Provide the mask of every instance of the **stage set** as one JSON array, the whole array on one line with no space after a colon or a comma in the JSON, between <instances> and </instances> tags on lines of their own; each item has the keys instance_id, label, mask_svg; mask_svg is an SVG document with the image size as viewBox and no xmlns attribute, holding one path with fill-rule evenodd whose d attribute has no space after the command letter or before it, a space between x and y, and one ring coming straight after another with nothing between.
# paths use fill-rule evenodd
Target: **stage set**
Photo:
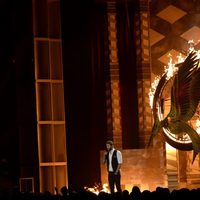
<instances>
[{"instance_id":1,"label":"stage set","mask_svg":"<svg viewBox=\"0 0 200 200\"><path fill-rule=\"evenodd\" d=\"M106 167L102 162L105 150L105 143L107 139L112 139L116 148L122 151L123 163L121 170L122 188L131 191L133 186L137 186L142 190L155 190L157 186L173 189L187 188L191 189L200 187L200 174L199 139L200 128L199 103L200 84L198 59L200 46L200 1L178 0L82 0L24 0L23 7L16 7L15 16L19 18L11 17L16 22L12 29L13 33L20 36L14 38L16 47L12 64L18 67L14 74L16 83L17 95L16 121L15 125L17 129L16 136L20 140L15 152L19 152L18 170L14 175L19 178L20 191L49 191L55 194L55 186L60 190L64 185L73 190L108 183ZM24 35L18 30L17 25L21 26ZM28 17L24 18L25 12Z\"/></svg>"},{"instance_id":2,"label":"stage set","mask_svg":"<svg viewBox=\"0 0 200 200\"><path fill-rule=\"evenodd\" d=\"M170 128L163 126L160 137L157 138L149 148L145 148L153 125L157 119L162 120L167 116L175 116L180 119L187 118L187 123L196 130L197 138L199 133L199 107L198 103L195 105L194 112L192 107L186 108L182 105L177 104L189 104L192 102L187 102L188 96L194 96L195 90L198 94L199 87L188 95L188 88L183 85L189 80L188 75L183 75L180 79L179 74L176 83L174 76L180 67L178 63L182 63L190 52L196 52L198 61L199 55L199 39L198 32L200 31L197 19L198 13L195 6L200 7L187 1L157 1L140 1L140 11L136 14L135 27L135 40L136 56L138 64L137 73L138 127L139 133L140 149L123 149L123 140L121 140L121 115L116 116L120 111L120 98L113 95L113 115L114 119L118 119L115 124L116 130L113 134L114 141L118 144L118 148L122 150L124 157L124 163L122 169L122 181L124 188L130 191L133 185L137 185L143 190L147 189L153 191L157 186L168 187L170 190L182 188L198 188L200 183L199 162L199 154L194 159L192 151L191 138L186 133L185 129L180 127L176 130L177 127L182 125L175 125L176 129L171 127L172 132L170 132ZM112 35L117 35L117 31L116 26L117 22L116 13L109 10L109 5L116 6L116 4L108 4L108 13L110 48L111 59L110 68L113 65L118 65L118 60L112 57L119 50L117 47L117 42ZM105 183L107 178L105 166L101 165L101 174L102 182ZM120 88L113 87L113 94L120 94ZM191 63L191 68L183 68L184 73L194 67ZM173 107L174 101L178 110L175 111ZM181 86L174 89L178 81ZM113 84L120 84L113 80ZM191 110L192 114L186 117ZM176 135L177 131L182 134ZM181 98L180 93L184 93ZM102 158L103 152L100 153ZM152 121L152 113L154 117ZM131 23L131 20L126 23ZM195 72L199 73L199 70Z\"/></svg>"}]
</instances>

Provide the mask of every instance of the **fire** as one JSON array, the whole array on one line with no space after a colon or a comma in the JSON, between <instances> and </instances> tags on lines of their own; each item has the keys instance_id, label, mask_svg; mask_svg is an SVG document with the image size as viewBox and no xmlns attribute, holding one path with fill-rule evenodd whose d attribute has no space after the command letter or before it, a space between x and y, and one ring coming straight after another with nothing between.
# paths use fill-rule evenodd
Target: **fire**
<instances>
[{"instance_id":1,"label":"fire","mask_svg":"<svg viewBox=\"0 0 200 200\"><path fill-rule=\"evenodd\" d=\"M179 59L175 62L173 62L172 55L170 54L168 55L169 59L168 65L166 66L164 66L164 73L168 74L167 75L166 79L168 80L177 72L178 68L177 69L176 64L183 63L186 57L183 57L181 53L177 56L177 59ZM154 96L158 83L160 79L160 76L156 76L154 80L151 85L151 88L149 90L149 103L152 109L153 100ZM189 46L188 53L195 52L198 60L200 57L200 50L196 50L194 49L194 45L195 45L193 40L189 40L188 42ZM199 66L200 68L200 63Z\"/></svg>"},{"instance_id":2,"label":"fire","mask_svg":"<svg viewBox=\"0 0 200 200\"><path fill-rule=\"evenodd\" d=\"M110 192L108 188L108 184L106 183L104 183L102 187L101 184L96 184L92 187L90 188L85 186L84 189L87 191L89 191L96 194L97 195L101 192L103 192L110 193Z\"/></svg>"},{"instance_id":3,"label":"fire","mask_svg":"<svg viewBox=\"0 0 200 200\"><path fill-rule=\"evenodd\" d=\"M167 75L166 79L169 80L172 76L173 78L173 76L178 69L179 68L175 67L175 64L177 63L173 63L172 56L173 55L169 54L169 59L170 57L167 68L165 65L165 70L164 70ZM181 61L183 60L183 58L181 54L178 56L178 60Z\"/></svg>"},{"instance_id":4,"label":"fire","mask_svg":"<svg viewBox=\"0 0 200 200\"><path fill-rule=\"evenodd\" d=\"M177 56L177 61L175 62L173 62L172 55L170 54L168 55L169 59L168 65L166 66L164 66L164 73L166 73L166 79L168 80L172 77L173 77L176 72L177 72L178 68L177 69L176 64L183 63L186 57L183 57L181 53ZM152 110L153 105L153 101L155 92L159 82L160 78L160 76L156 76L154 80L151 85L151 88L149 90L149 103ZM195 44L193 40L189 40L188 42L189 46L188 50L188 54L192 52L195 52L196 54L196 58L199 59L200 59L200 50L195 50L194 45L195 47ZM200 135L200 116L199 112L200 112L198 107L197 113L198 112L196 121L195 126L196 124L196 130ZM199 68L200 66L200 62L198 66Z\"/></svg>"},{"instance_id":5,"label":"fire","mask_svg":"<svg viewBox=\"0 0 200 200\"><path fill-rule=\"evenodd\" d=\"M149 91L149 102L152 109L153 107L153 100L156 89L159 82L160 78L159 76L156 76L152 84L151 83L151 87Z\"/></svg>"},{"instance_id":6,"label":"fire","mask_svg":"<svg viewBox=\"0 0 200 200\"><path fill-rule=\"evenodd\" d=\"M200 120L198 118L196 121L196 130L199 135L200 133Z\"/></svg>"}]
</instances>

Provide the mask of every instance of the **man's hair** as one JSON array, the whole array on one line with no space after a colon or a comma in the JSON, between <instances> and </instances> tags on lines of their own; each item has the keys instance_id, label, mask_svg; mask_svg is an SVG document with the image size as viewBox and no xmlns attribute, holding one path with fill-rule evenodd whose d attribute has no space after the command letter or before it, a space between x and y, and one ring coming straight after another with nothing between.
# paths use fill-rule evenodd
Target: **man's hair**
<instances>
[{"instance_id":1,"label":"man's hair","mask_svg":"<svg viewBox=\"0 0 200 200\"><path fill-rule=\"evenodd\" d=\"M113 141L111 140L107 140L106 143L107 144L113 145Z\"/></svg>"}]
</instances>

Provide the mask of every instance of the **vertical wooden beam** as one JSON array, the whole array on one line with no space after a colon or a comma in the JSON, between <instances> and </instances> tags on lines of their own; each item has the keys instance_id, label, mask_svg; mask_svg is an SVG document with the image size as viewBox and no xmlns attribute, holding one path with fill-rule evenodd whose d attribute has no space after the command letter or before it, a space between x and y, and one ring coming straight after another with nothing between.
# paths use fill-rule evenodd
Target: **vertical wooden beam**
<instances>
[{"instance_id":1,"label":"vertical wooden beam","mask_svg":"<svg viewBox=\"0 0 200 200\"><path fill-rule=\"evenodd\" d=\"M178 188L178 163L177 154L177 150L168 144L166 142L166 165L167 181L168 187L170 190L171 191Z\"/></svg>"},{"instance_id":2,"label":"vertical wooden beam","mask_svg":"<svg viewBox=\"0 0 200 200\"><path fill-rule=\"evenodd\" d=\"M151 109L149 103L149 99L148 92L149 94L149 89L151 86L151 70L150 61L149 28L149 18L150 20L149 11L149 1L147 0L141 0L140 3L140 10L136 16L135 25L136 33L135 31L136 37L136 44L137 52L136 50L137 58L137 72L138 78L137 82L138 88L138 105L139 127L139 141L140 147L144 147L147 144L149 137L152 124L152 116Z\"/></svg>"},{"instance_id":3,"label":"vertical wooden beam","mask_svg":"<svg viewBox=\"0 0 200 200\"><path fill-rule=\"evenodd\" d=\"M106 84L107 88L107 117L108 127L112 127L112 138L114 142L116 148L122 148L122 136L121 119L121 115L120 94L119 72L118 53L117 42L116 13L116 6L115 2L108 2L107 5L108 24L109 40L109 64L110 82Z\"/></svg>"}]
</instances>

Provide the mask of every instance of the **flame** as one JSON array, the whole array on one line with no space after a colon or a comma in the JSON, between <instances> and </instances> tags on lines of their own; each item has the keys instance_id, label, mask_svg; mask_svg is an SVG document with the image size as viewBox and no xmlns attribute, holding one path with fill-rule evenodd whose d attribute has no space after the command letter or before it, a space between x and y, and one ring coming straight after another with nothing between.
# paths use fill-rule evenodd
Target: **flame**
<instances>
[{"instance_id":1,"label":"flame","mask_svg":"<svg viewBox=\"0 0 200 200\"><path fill-rule=\"evenodd\" d=\"M169 59L168 65L166 66L164 66L164 73L166 73L167 74L166 79L168 80L172 77L173 77L176 72L177 72L178 68L177 69L176 64L183 63L186 57L184 58L181 53L177 56L178 60L178 61L173 63L172 55L170 54L168 55ZM160 79L159 75L158 77L157 75L151 85L151 88L149 90L149 103L152 110L153 107L153 101L155 92ZM195 47L195 44L193 40L189 40L188 43L189 45L188 54L192 52L195 52L196 54L196 59L200 59L200 50L195 50L194 45ZM196 121L196 130L200 135L200 115L198 115L198 119ZM200 62L198 66L199 68L200 66ZM199 109L198 110L199 112Z\"/></svg>"},{"instance_id":2,"label":"flame","mask_svg":"<svg viewBox=\"0 0 200 200\"><path fill-rule=\"evenodd\" d=\"M173 76L178 69L178 68L174 66L178 63L173 63L172 55L170 53L169 55L169 59L170 57L168 64L168 66L165 66L165 68L164 72L167 73L166 79L169 80L172 76L173 78ZM184 59L180 53L178 57L178 62L183 60L184 62Z\"/></svg>"},{"instance_id":3,"label":"flame","mask_svg":"<svg viewBox=\"0 0 200 200\"><path fill-rule=\"evenodd\" d=\"M105 182L101 188L101 184L96 184L92 187L90 188L85 186L84 189L87 191L89 191L96 194L97 195L101 192L111 193L110 192L110 190L108 188L108 184L106 183Z\"/></svg>"},{"instance_id":4,"label":"flame","mask_svg":"<svg viewBox=\"0 0 200 200\"><path fill-rule=\"evenodd\" d=\"M189 51L188 49L189 53L190 53L195 50L194 47L195 44L193 40L189 40L188 42L189 46Z\"/></svg>"},{"instance_id":5,"label":"flame","mask_svg":"<svg viewBox=\"0 0 200 200\"><path fill-rule=\"evenodd\" d=\"M151 85L151 88L149 90L149 95L148 93L149 97L149 103L152 110L153 106L153 100L156 89L160 79L160 76L156 76L154 80Z\"/></svg>"},{"instance_id":6,"label":"flame","mask_svg":"<svg viewBox=\"0 0 200 200\"><path fill-rule=\"evenodd\" d=\"M168 55L169 59L168 65L166 66L164 66L164 73L167 73L166 79L168 80L172 77L173 77L176 72L177 72L178 68L177 69L176 64L178 64L184 62L185 58L183 57L181 53L177 56L178 60L178 61L173 63L172 55L170 54ZM153 100L154 96L158 83L160 79L160 77L158 76L156 76L152 84L151 83L151 88L149 90L149 102L151 109L153 105ZM198 50L198 51L194 49L194 42L193 40L189 40L188 43L189 45L188 54L192 52L195 52L198 60L200 57L200 50ZM199 66L200 68L200 63Z\"/></svg>"}]
</instances>

